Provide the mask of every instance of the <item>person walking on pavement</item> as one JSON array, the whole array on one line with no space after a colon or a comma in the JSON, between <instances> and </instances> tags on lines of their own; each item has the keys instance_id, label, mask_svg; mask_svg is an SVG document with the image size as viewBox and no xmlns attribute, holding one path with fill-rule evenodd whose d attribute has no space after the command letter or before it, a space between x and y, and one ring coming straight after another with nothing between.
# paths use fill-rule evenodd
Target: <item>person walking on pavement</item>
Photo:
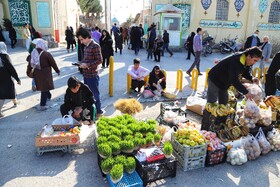
<instances>
[{"instance_id":1,"label":"person walking on pavement","mask_svg":"<svg viewBox=\"0 0 280 187\"><path fill-rule=\"evenodd\" d=\"M16 96L14 83L12 77L17 81L17 84L21 85L21 82L15 69L11 62L11 60L7 52L7 48L5 43L4 42L0 42L0 73L1 77L0 82L0 118L4 116L2 112L1 111L4 104L5 99L15 99L15 94Z\"/></svg>"},{"instance_id":2,"label":"person walking on pavement","mask_svg":"<svg viewBox=\"0 0 280 187\"><path fill-rule=\"evenodd\" d=\"M91 35L88 31L87 29L82 28L81 27L77 33L77 37L79 38L80 42L84 44L85 45L84 52L84 57L82 61L81 62L80 68L84 69L83 70L84 83L88 85L93 94L96 101L95 103L97 112L97 118L101 117L103 113L101 109L101 105L99 88L99 79L100 79L98 74L97 67L101 64L103 60L102 59L101 48L98 43L91 39Z\"/></svg>"},{"instance_id":3,"label":"person walking on pavement","mask_svg":"<svg viewBox=\"0 0 280 187\"><path fill-rule=\"evenodd\" d=\"M266 75L265 90L265 95L267 96L271 95L275 95L276 91L276 80L275 76L278 71L279 71L280 67L280 50L274 57L269 67Z\"/></svg>"},{"instance_id":4,"label":"person walking on pavement","mask_svg":"<svg viewBox=\"0 0 280 187\"><path fill-rule=\"evenodd\" d=\"M188 53L187 58L187 60L190 60L191 59L191 55L192 53L195 58L195 56L193 46L193 42L195 34L195 32L191 32L190 37L189 35L186 41Z\"/></svg>"},{"instance_id":5,"label":"person walking on pavement","mask_svg":"<svg viewBox=\"0 0 280 187\"><path fill-rule=\"evenodd\" d=\"M138 26L136 26L132 33L133 34L134 42L134 50L136 55L138 55L140 49L141 43L142 42L141 39L141 31Z\"/></svg>"},{"instance_id":6,"label":"person walking on pavement","mask_svg":"<svg viewBox=\"0 0 280 187\"><path fill-rule=\"evenodd\" d=\"M110 35L107 30L103 30L102 33L102 37L100 39L100 44L103 60L102 64L102 68L105 68L105 63L106 61L106 66L108 69L109 65L109 60L111 56L114 56L113 46L111 45L113 45L113 41ZM116 37L115 40L116 42Z\"/></svg>"},{"instance_id":7,"label":"person walking on pavement","mask_svg":"<svg viewBox=\"0 0 280 187\"><path fill-rule=\"evenodd\" d=\"M193 44L193 48L195 55L195 59L193 63L189 69L188 69L186 73L190 76L191 76L191 71L194 69L195 65L198 71L198 75L202 75L202 73L200 71L200 56L203 49L202 42L202 32L203 34L202 28L198 27L200 28L197 28L197 33L194 38Z\"/></svg>"},{"instance_id":8,"label":"person walking on pavement","mask_svg":"<svg viewBox=\"0 0 280 187\"><path fill-rule=\"evenodd\" d=\"M263 39L263 43L261 47L262 51L262 55L263 57L261 61L260 62L259 69L260 67L261 73L260 71L261 77L262 78L263 76L265 63L268 63L272 52L272 46L270 42L269 43L269 38L268 36L264 36Z\"/></svg>"},{"instance_id":9,"label":"person walking on pavement","mask_svg":"<svg viewBox=\"0 0 280 187\"><path fill-rule=\"evenodd\" d=\"M223 59L219 62L209 71L208 82L207 99L207 103L214 103L219 102L217 103L226 105L228 102L228 88L232 85L241 93L248 99L252 99L254 95L248 91L244 85L240 82L240 78L243 77L248 80L252 82L259 83L258 78L253 78L251 74L251 70L252 66L262 58L262 52L259 48L255 46L246 50L242 52L235 53ZM202 121L202 125L201 130L209 130L209 124L205 121L209 121L210 113L206 110L204 110L203 115ZM224 123L227 117L217 117L215 120L215 125L217 124Z\"/></svg>"},{"instance_id":10,"label":"person walking on pavement","mask_svg":"<svg viewBox=\"0 0 280 187\"><path fill-rule=\"evenodd\" d=\"M140 25L139 23L139 29L141 33L141 39L144 35L144 30L141 23ZM141 40L140 44L140 48L143 49L144 48L143 45L143 41Z\"/></svg>"},{"instance_id":11,"label":"person walking on pavement","mask_svg":"<svg viewBox=\"0 0 280 187\"><path fill-rule=\"evenodd\" d=\"M120 30L118 30L116 36L115 41L116 39L115 49L116 47L115 51L117 51L118 48L120 51L121 56L122 55L123 43L123 39L122 34Z\"/></svg>"},{"instance_id":12,"label":"person walking on pavement","mask_svg":"<svg viewBox=\"0 0 280 187\"><path fill-rule=\"evenodd\" d=\"M173 54L169 49L169 34L166 29L165 31L164 29L163 40L164 42L162 50L162 56L164 56L164 55L165 48L170 55L171 58L173 55Z\"/></svg>"},{"instance_id":13,"label":"person walking on pavement","mask_svg":"<svg viewBox=\"0 0 280 187\"><path fill-rule=\"evenodd\" d=\"M159 34L157 38L154 42L154 61L159 62L160 62L160 57L162 52L162 48L164 44L164 42L161 35Z\"/></svg>"},{"instance_id":14,"label":"person walking on pavement","mask_svg":"<svg viewBox=\"0 0 280 187\"><path fill-rule=\"evenodd\" d=\"M30 46L31 40L32 42L31 38L31 34L29 30L29 26L26 22L25 24L22 32L22 38L25 39L26 49L28 50Z\"/></svg>"},{"instance_id":15,"label":"person walking on pavement","mask_svg":"<svg viewBox=\"0 0 280 187\"><path fill-rule=\"evenodd\" d=\"M259 30L256 30L253 35L249 36L246 40L244 47L244 51L245 50L252 47L256 46L260 46L261 44L260 40L258 36L259 32Z\"/></svg>"},{"instance_id":16,"label":"person walking on pavement","mask_svg":"<svg viewBox=\"0 0 280 187\"><path fill-rule=\"evenodd\" d=\"M9 29L8 27L9 33L9 37L11 41L11 48L15 48L15 46L17 42L17 35L16 31L12 25Z\"/></svg>"},{"instance_id":17,"label":"person walking on pavement","mask_svg":"<svg viewBox=\"0 0 280 187\"><path fill-rule=\"evenodd\" d=\"M38 40L36 46L36 47L28 57L28 64L26 73L30 78L34 78L37 90L41 91L40 107L39 105L36 110L41 111L46 110L49 108L46 104L47 100L51 99L51 95L50 90L54 90L54 85L52 73L52 68L53 68L59 76L60 72L60 71L52 55L48 52L47 51L47 42L42 39L36 39Z\"/></svg>"},{"instance_id":18,"label":"person walking on pavement","mask_svg":"<svg viewBox=\"0 0 280 187\"><path fill-rule=\"evenodd\" d=\"M73 41L74 39L74 35L72 31L70 29L68 25L65 31L65 35L66 37L65 39L67 43L67 50L68 54L70 50L70 45L73 52L74 48L73 50L74 45Z\"/></svg>"},{"instance_id":19,"label":"person walking on pavement","mask_svg":"<svg viewBox=\"0 0 280 187\"><path fill-rule=\"evenodd\" d=\"M100 39L102 35L99 31L99 30L98 26L96 26L94 31L92 31L91 35L92 33L92 39L99 44L100 43Z\"/></svg>"}]
</instances>

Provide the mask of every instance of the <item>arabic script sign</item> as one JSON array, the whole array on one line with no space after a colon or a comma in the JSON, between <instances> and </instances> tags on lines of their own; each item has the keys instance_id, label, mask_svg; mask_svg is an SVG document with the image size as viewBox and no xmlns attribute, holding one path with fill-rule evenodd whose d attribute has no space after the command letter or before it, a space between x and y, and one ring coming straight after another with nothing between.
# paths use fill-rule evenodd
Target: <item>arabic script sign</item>
<instances>
[{"instance_id":1,"label":"arabic script sign","mask_svg":"<svg viewBox=\"0 0 280 187\"><path fill-rule=\"evenodd\" d=\"M257 26L259 30L280 30L280 24L276 24L266 23L259 23Z\"/></svg>"},{"instance_id":2,"label":"arabic script sign","mask_svg":"<svg viewBox=\"0 0 280 187\"><path fill-rule=\"evenodd\" d=\"M200 22L200 26L202 27L206 27L223 28L240 29L242 27L242 23L238 21L226 21L210 20L201 20Z\"/></svg>"}]
</instances>

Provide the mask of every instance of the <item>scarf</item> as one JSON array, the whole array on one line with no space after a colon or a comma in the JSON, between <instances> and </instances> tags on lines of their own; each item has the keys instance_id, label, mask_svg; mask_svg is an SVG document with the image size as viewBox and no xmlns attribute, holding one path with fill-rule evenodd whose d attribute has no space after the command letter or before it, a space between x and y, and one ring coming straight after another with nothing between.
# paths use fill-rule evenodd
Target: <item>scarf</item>
<instances>
[{"instance_id":1,"label":"scarf","mask_svg":"<svg viewBox=\"0 0 280 187\"><path fill-rule=\"evenodd\" d=\"M41 69L40 64L40 57L43 52L46 51L47 51L47 46L46 42L42 39L39 39L36 44L36 49L34 49L31 53L31 60L30 64L32 68ZM38 51L39 50L35 50L38 48L43 50L40 53L40 55Z\"/></svg>"},{"instance_id":2,"label":"scarf","mask_svg":"<svg viewBox=\"0 0 280 187\"><path fill-rule=\"evenodd\" d=\"M7 50L6 44L4 42L0 42L0 54L4 54L8 55ZM0 56L0 67L3 67L4 66L2 60Z\"/></svg>"}]
</instances>

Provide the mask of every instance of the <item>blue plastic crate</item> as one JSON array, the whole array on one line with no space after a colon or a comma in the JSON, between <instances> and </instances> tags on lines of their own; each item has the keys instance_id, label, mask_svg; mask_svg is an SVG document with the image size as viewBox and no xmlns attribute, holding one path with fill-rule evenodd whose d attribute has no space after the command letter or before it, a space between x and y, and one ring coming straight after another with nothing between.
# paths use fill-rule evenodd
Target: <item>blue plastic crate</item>
<instances>
[{"instance_id":1,"label":"blue plastic crate","mask_svg":"<svg viewBox=\"0 0 280 187\"><path fill-rule=\"evenodd\" d=\"M110 176L110 174L107 174L106 177L108 182L110 186L111 187L143 187L143 183L140 177L136 171L135 171L131 174L129 174L125 172L123 175L123 178L119 182L115 184L111 181Z\"/></svg>"}]
</instances>

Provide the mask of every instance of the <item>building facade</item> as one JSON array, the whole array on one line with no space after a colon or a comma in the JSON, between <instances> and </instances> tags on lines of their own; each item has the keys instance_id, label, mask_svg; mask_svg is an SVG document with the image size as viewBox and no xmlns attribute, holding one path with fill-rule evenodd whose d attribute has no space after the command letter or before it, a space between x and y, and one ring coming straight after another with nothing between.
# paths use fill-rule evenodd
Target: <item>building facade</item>
<instances>
[{"instance_id":1,"label":"building facade","mask_svg":"<svg viewBox=\"0 0 280 187\"><path fill-rule=\"evenodd\" d=\"M72 26L75 31L79 24L79 16L81 12L78 5L76 0L0 0L0 19L6 18L10 19L18 34L18 39L21 39L22 27L25 23L31 24L36 30L41 32L44 35L50 35L54 36L57 42L64 42L66 26Z\"/></svg>"},{"instance_id":2,"label":"building facade","mask_svg":"<svg viewBox=\"0 0 280 187\"><path fill-rule=\"evenodd\" d=\"M273 45L273 51L280 50L280 0L154 0L149 2L151 5L151 12L153 19L150 21L154 22L154 14L165 5L169 3L183 10L184 12L182 25L183 29L183 38L186 38L192 31L196 31L197 27L201 27L209 33L214 38L216 43L226 38L231 39L238 35L238 43L243 44L247 37L253 34L255 30L259 29L259 36L261 40L265 35L269 36L270 40Z\"/></svg>"}]
</instances>

